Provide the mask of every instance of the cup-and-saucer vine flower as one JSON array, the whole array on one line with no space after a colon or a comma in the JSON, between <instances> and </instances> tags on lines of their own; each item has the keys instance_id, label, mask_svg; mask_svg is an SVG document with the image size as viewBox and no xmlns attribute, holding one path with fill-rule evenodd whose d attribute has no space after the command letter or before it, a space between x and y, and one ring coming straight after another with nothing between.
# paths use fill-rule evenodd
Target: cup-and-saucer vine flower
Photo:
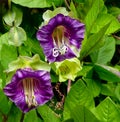
<instances>
[{"instance_id":1,"label":"cup-and-saucer vine flower","mask_svg":"<svg viewBox=\"0 0 120 122\"><path fill-rule=\"evenodd\" d=\"M58 8L53 11L46 11L43 15L44 23L46 23L42 26L40 28L37 33L37 39L38 39L46 57L49 62L54 64L56 73L59 77L59 81L62 82L68 80L66 79L74 80L77 75L77 72L81 70L81 67L79 59L76 58L79 56L82 42L84 38L85 26L85 25L78 20L70 17L68 12L63 8ZM50 20L50 16L52 17ZM48 18L48 22L47 20Z\"/></svg>"},{"instance_id":2,"label":"cup-and-saucer vine flower","mask_svg":"<svg viewBox=\"0 0 120 122\"><path fill-rule=\"evenodd\" d=\"M40 105L42 105L49 101L53 96L53 92L51 84L50 73L50 69L49 65L44 62L40 60L38 55L33 56L32 58L24 56L19 57L16 61L14 61L9 65L9 69L7 71L8 73L12 71L13 75L10 82L4 87L4 92L10 99L13 102L25 113L35 108Z\"/></svg>"},{"instance_id":3,"label":"cup-and-saucer vine flower","mask_svg":"<svg viewBox=\"0 0 120 122\"><path fill-rule=\"evenodd\" d=\"M51 62L57 62L76 57L80 50L82 41L84 39L84 35L85 27L83 23L82 23L78 20L72 18L68 16L66 16L62 14L57 14L57 15L50 19L48 23L40 28L37 33L37 39L39 40L40 44L43 49L44 53L47 58L48 61Z\"/></svg>"}]
</instances>

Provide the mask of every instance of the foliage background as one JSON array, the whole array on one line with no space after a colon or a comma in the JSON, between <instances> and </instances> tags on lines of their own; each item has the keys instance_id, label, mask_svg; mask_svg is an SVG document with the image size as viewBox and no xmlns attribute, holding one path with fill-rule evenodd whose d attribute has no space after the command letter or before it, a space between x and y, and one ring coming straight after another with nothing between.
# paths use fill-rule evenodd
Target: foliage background
<instances>
[{"instance_id":1,"label":"foliage background","mask_svg":"<svg viewBox=\"0 0 120 122\"><path fill-rule=\"evenodd\" d=\"M1 0L0 3L0 122L62 122L120 122L120 58L120 5L120 0L74 0L72 1L66 0L15 0ZM4 71L8 68L9 63L14 60L20 55L25 56L32 56L39 53L40 58L45 62L45 57L39 43L36 38L36 33L43 20L42 17L43 13L48 9L53 10L59 7L65 7L69 11L74 18L78 19L84 23L86 27L85 39L82 43L82 47L79 59L82 64L82 70L78 73L76 78L74 82L72 82L71 90L67 95L66 91L67 87L67 82L58 83L58 77L52 69L51 72L52 83L53 87L55 96L50 102L45 105L41 106L36 109L24 114L3 94L3 89L8 79L7 75Z\"/></svg>"}]
</instances>

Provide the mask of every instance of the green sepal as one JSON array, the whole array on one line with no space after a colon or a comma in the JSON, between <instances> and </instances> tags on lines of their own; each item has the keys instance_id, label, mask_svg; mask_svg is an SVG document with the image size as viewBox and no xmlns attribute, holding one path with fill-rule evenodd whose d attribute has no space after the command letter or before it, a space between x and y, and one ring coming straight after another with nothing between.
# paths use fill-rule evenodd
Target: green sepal
<instances>
[{"instance_id":1,"label":"green sepal","mask_svg":"<svg viewBox=\"0 0 120 122\"><path fill-rule=\"evenodd\" d=\"M27 40L27 36L25 30L24 29L20 27L15 27L15 26L11 28L8 34L8 38L9 38L8 42L10 45L19 46L25 41Z\"/></svg>"},{"instance_id":2,"label":"green sepal","mask_svg":"<svg viewBox=\"0 0 120 122\"><path fill-rule=\"evenodd\" d=\"M57 7L59 8L55 8L53 11L49 10L45 11L43 14L44 23L41 24L44 24L48 23L49 20L58 14L60 14L60 13L66 16L69 14L65 7Z\"/></svg>"},{"instance_id":3,"label":"green sepal","mask_svg":"<svg viewBox=\"0 0 120 122\"><path fill-rule=\"evenodd\" d=\"M24 56L19 56L17 60L11 62L8 67L9 67L8 70L5 71L8 73L13 72L17 70L18 69L30 68L34 70L41 70L50 71L50 67L49 64L46 63L41 60L40 59L39 55L37 53L36 55L32 57Z\"/></svg>"},{"instance_id":4,"label":"green sepal","mask_svg":"<svg viewBox=\"0 0 120 122\"><path fill-rule=\"evenodd\" d=\"M63 82L69 79L73 81L74 81L75 77L76 79L77 74L82 68L80 62L77 58L73 58L71 59L67 59L61 62L55 62L56 70L56 74L59 75L59 81L62 82Z\"/></svg>"},{"instance_id":5,"label":"green sepal","mask_svg":"<svg viewBox=\"0 0 120 122\"><path fill-rule=\"evenodd\" d=\"M23 14L21 10L14 6L12 6L12 10L11 11L9 10L3 17L4 23L6 26L10 26L10 27L14 26L18 27L22 22L22 20Z\"/></svg>"}]
</instances>

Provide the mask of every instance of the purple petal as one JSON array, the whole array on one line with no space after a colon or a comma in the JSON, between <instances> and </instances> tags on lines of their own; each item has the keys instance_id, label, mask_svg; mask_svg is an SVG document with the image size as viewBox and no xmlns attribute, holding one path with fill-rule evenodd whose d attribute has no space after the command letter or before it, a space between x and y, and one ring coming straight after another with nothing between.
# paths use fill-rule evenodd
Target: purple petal
<instances>
[{"instance_id":1,"label":"purple petal","mask_svg":"<svg viewBox=\"0 0 120 122\"><path fill-rule=\"evenodd\" d=\"M56 17L56 21L57 25L62 25L64 20L64 15L60 14L56 15L55 19Z\"/></svg>"},{"instance_id":2,"label":"purple petal","mask_svg":"<svg viewBox=\"0 0 120 122\"><path fill-rule=\"evenodd\" d=\"M5 94L9 97L11 101L15 103L24 113L27 112L32 109L36 108L38 105L42 105L49 101L53 96L53 94L50 78L50 73L46 71L39 70L35 71L28 69L19 69L19 71L18 69L12 78L11 82L5 86L4 90ZM32 82L35 84L34 87L34 94L36 99L37 105L37 106L30 106L30 108L26 102L25 98L25 94L24 87L22 81L26 78L33 78L34 81ZM39 100L41 101L38 101Z\"/></svg>"},{"instance_id":3,"label":"purple petal","mask_svg":"<svg viewBox=\"0 0 120 122\"><path fill-rule=\"evenodd\" d=\"M55 39L55 38L53 39L52 35L55 29L59 26L63 26L65 28L62 30L65 30L63 35L65 36L63 37L65 40L63 41L67 40L67 42L65 42L65 46L66 44L70 49L70 46L74 46L75 48L80 49L82 41L84 38L84 33L85 29L84 24L79 21L68 16L65 16L61 14L57 14L56 16L51 19L50 20L47 25L43 26L42 28L38 30L37 34L37 38L40 42L41 46L42 47L47 58L49 62L61 61L67 59L75 57L78 54L74 54L76 53L72 50L72 47L66 54L63 50L64 54L62 53L56 53L60 55L57 55L57 57L55 57L56 55L54 57L53 53L53 49L56 45L56 44L58 43L54 44L56 40ZM62 50L60 46L59 44L59 46L57 45L58 51L60 51ZM61 39L60 41L62 40L62 37L61 37L57 39ZM55 40L54 42L52 41ZM57 38L57 35L56 36Z\"/></svg>"}]
</instances>

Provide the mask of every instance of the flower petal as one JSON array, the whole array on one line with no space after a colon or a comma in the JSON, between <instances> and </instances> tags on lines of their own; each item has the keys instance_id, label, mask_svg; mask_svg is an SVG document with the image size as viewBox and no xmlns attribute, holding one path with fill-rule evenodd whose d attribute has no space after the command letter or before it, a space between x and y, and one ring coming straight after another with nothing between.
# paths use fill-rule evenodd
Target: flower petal
<instances>
[{"instance_id":1,"label":"flower petal","mask_svg":"<svg viewBox=\"0 0 120 122\"><path fill-rule=\"evenodd\" d=\"M57 14L56 16L51 19L50 20L47 25L43 26L42 28L38 30L37 34L37 38L40 42L41 46L42 47L47 58L49 62L61 61L63 60L72 58L77 56L76 52L73 51L75 50L72 50L71 46L73 46L77 49L80 49L82 41L84 37L84 33L85 29L84 24L75 19L72 18L68 16L64 16L63 14ZM60 30L61 25L64 33L58 31L55 33L53 32L57 29L58 26ZM68 51L65 51L64 48L66 45L69 48ZM53 50L56 49L57 49L57 52ZM63 37L60 36L62 35ZM64 40L64 44L63 42Z\"/></svg>"},{"instance_id":2,"label":"flower petal","mask_svg":"<svg viewBox=\"0 0 120 122\"><path fill-rule=\"evenodd\" d=\"M18 69L12 78L11 82L5 86L4 90L5 94L9 97L11 101L15 103L24 113L29 111L30 110L35 108L39 105L42 105L49 101L53 96L52 88L50 80L50 73L46 71L40 70L34 71L30 69L19 69L19 71ZM36 98L37 106L31 106L29 107L27 103L26 103L24 87L22 81L26 78L33 78L33 83L35 84L34 86L34 90L33 88L35 97ZM41 101L38 101L39 100Z\"/></svg>"}]
</instances>

